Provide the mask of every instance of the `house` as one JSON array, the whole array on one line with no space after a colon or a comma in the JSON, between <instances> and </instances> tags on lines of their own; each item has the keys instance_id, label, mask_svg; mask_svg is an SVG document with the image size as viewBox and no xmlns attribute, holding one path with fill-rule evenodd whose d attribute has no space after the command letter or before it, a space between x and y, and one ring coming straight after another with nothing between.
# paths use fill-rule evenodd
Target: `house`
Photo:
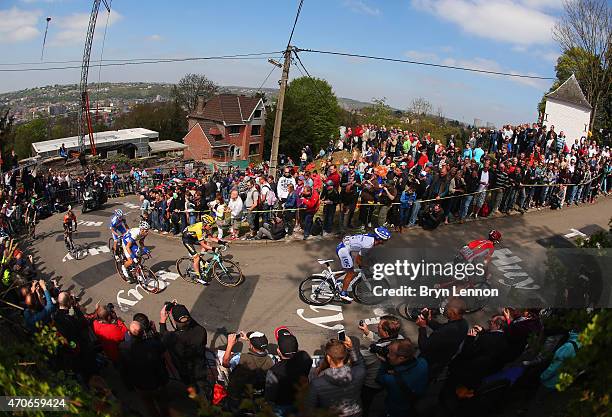
<instances>
[{"instance_id":1,"label":"house","mask_svg":"<svg viewBox=\"0 0 612 417\"><path fill-rule=\"evenodd\" d=\"M583 136L588 137L590 118L592 108L584 95L574 74L553 91L545 95L546 104L542 122L549 128L554 125L557 133L561 131L565 133L567 144L570 147Z\"/></svg>"},{"instance_id":2,"label":"house","mask_svg":"<svg viewBox=\"0 0 612 417\"><path fill-rule=\"evenodd\" d=\"M184 158L198 160L209 159L225 162L237 160L261 159L263 151L265 115L265 109L263 100L259 98L233 94L221 94L212 98L205 103L203 97L199 97L195 111L187 116L188 120L188 132L184 138L184 142L188 147L184 152Z\"/></svg>"}]
</instances>

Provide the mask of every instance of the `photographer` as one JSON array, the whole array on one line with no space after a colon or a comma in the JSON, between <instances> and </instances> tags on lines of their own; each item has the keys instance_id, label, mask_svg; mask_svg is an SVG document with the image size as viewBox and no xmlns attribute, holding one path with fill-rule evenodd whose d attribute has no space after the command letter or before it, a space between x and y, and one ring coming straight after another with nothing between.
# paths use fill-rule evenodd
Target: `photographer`
<instances>
[{"instance_id":1,"label":"photographer","mask_svg":"<svg viewBox=\"0 0 612 417\"><path fill-rule=\"evenodd\" d=\"M160 312L160 320L159 329L163 340L177 369L181 379L186 385L201 389L206 382L207 374L207 366L205 358L205 352L207 341L207 331L193 319L185 306L174 301L165 303ZM176 327L175 331L168 331L166 323L170 314L174 322Z\"/></svg>"},{"instance_id":2,"label":"photographer","mask_svg":"<svg viewBox=\"0 0 612 417\"><path fill-rule=\"evenodd\" d=\"M421 357L415 358L416 348L409 339L391 341L388 347L388 352L378 372L376 381L386 389L385 412L385 417L407 417L416 414L414 407L416 402L426 391L428 380L428 368L427 361Z\"/></svg>"},{"instance_id":3,"label":"photographer","mask_svg":"<svg viewBox=\"0 0 612 417\"><path fill-rule=\"evenodd\" d=\"M93 330L106 356L116 365L119 359L119 353L118 349L119 345L124 339L127 329L123 321L116 316L113 303L109 303L105 306L97 306L93 323Z\"/></svg>"},{"instance_id":4,"label":"photographer","mask_svg":"<svg viewBox=\"0 0 612 417\"><path fill-rule=\"evenodd\" d=\"M55 306L52 301L51 295L44 280L41 280L33 282L31 291L25 295L24 303L26 307L24 310L25 325L28 330L33 333L37 331L37 324L44 325L49 323L52 314L55 309ZM44 303L40 298L38 294L39 290L42 290L44 297Z\"/></svg>"},{"instance_id":5,"label":"photographer","mask_svg":"<svg viewBox=\"0 0 612 417\"><path fill-rule=\"evenodd\" d=\"M364 417L368 416L370 407L376 395L382 391L383 387L378 384L376 380L381 362L386 356L388 352L388 346L394 340L403 338L399 333L401 326L400 320L396 317L391 315L387 315L380 318L376 332L370 331L365 323L360 322L358 327L363 333L363 337L369 344L369 348L359 350L363 356L366 372L361 398L363 403L363 413Z\"/></svg>"}]
</instances>

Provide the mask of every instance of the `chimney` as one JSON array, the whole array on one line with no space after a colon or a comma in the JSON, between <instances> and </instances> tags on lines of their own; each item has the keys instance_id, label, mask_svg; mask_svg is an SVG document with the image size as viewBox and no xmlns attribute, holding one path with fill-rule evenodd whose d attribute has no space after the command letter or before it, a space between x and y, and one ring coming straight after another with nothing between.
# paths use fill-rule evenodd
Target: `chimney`
<instances>
[{"instance_id":1,"label":"chimney","mask_svg":"<svg viewBox=\"0 0 612 417\"><path fill-rule=\"evenodd\" d=\"M202 96L198 96L197 98L196 113L203 113L203 111L205 104L205 98Z\"/></svg>"}]
</instances>

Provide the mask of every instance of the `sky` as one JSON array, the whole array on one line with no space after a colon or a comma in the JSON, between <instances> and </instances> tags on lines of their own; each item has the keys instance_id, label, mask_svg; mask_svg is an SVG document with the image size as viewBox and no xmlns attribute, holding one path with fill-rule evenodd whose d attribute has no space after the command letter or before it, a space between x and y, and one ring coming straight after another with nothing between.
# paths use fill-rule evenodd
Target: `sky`
<instances>
[{"instance_id":1,"label":"sky","mask_svg":"<svg viewBox=\"0 0 612 417\"><path fill-rule=\"evenodd\" d=\"M552 27L562 11L562 0L305 0L292 42L298 48L345 52L431 62L505 72L554 77L554 66L560 51L552 37ZM156 1L114 0L110 15L101 6L91 59L161 58L229 55L281 51L286 45L300 0L226 1L202 0ZM537 103L553 81L482 75L446 69L301 52L301 58L310 75L328 80L337 96L367 101L384 96L394 108L407 109L414 98L423 96L446 116L471 124L476 118L497 124L531 122L537 118ZM92 0L0 0L0 69L40 67L43 39L47 17L51 17L44 52L44 61L76 60L71 65L80 66ZM90 66L89 82L110 81L176 82L187 72L201 73L219 84L259 87L273 67L264 57L246 60L198 61L150 65L103 67ZM42 72L0 72L0 92L53 84L79 83L80 72L79 68ZM264 87L277 87L281 70L274 70ZM296 66L291 66L291 78L302 75Z\"/></svg>"}]
</instances>

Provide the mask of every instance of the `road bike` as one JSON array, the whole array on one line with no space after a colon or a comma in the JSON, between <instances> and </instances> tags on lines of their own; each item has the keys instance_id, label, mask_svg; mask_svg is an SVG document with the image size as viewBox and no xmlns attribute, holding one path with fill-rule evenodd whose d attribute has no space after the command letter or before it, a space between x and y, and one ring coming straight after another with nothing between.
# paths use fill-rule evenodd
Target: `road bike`
<instances>
[{"instance_id":1,"label":"road bike","mask_svg":"<svg viewBox=\"0 0 612 417\"><path fill-rule=\"evenodd\" d=\"M333 271L331 267L332 260L316 259L320 265L325 265L325 269L321 273L313 274L301 282L299 286L299 296L302 301L311 305L325 305L333 301L341 301L340 296L342 289L342 280L346 274L346 270L338 271ZM386 297L382 295L375 295L375 288L379 287L380 293L385 294L390 287L389 283L385 278L378 280L368 277L362 269L354 269L357 273L349 285L348 290L352 292L354 300L362 304L371 305L378 304L384 301Z\"/></svg>"},{"instance_id":2,"label":"road bike","mask_svg":"<svg viewBox=\"0 0 612 417\"><path fill-rule=\"evenodd\" d=\"M117 242L116 250L114 247L114 241L113 237L110 237L108 241L108 247L110 251L115 257L115 259L119 258L123 256L123 250L121 237Z\"/></svg>"},{"instance_id":3,"label":"road bike","mask_svg":"<svg viewBox=\"0 0 612 417\"><path fill-rule=\"evenodd\" d=\"M129 282L130 278L134 278L139 285L146 291L153 294L158 294L161 290L158 278L154 272L144 264L146 260L150 259L151 257L150 253L139 253L138 257L134 260L132 267L127 271L131 276L126 276L122 268L126 260L125 255L122 250L119 257L114 257L115 266L119 275L124 281Z\"/></svg>"},{"instance_id":4,"label":"road bike","mask_svg":"<svg viewBox=\"0 0 612 417\"><path fill-rule=\"evenodd\" d=\"M64 230L64 242L69 253L73 259L78 260L84 258L84 252L81 247L75 244L72 237L73 231Z\"/></svg>"},{"instance_id":5,"label":"road bike","mask_svg":"<svg viewBox=\"0 0 612 417\"><path fill-rule=\"evenodd\" d=\"M26 225L27 233L32 239L36 239L36 230L37 212L38 211L34 210L33 216L28 216L26 220Z\"/></svg>"},{"instance_id":6,"label":"road bike","mask_svg":"<svg viewBox=\"0 0 612 417\"><path fill-rule=\"evenodd\" d=\"M223 257L222 253L228 249L228 245L222 245L213 249L211 258L205 261L203 258L206 253L201 253L199 261L200 275L197 274L193 267L193 258L189 256L180 257L176 262L176 267L180 276L187 282L205 284L211 281L211 275L222 285L228 287L235 287L241 284L244 280L244 276L240 268L237 263L228 259Z\"/></svg>"}]
</instances>

